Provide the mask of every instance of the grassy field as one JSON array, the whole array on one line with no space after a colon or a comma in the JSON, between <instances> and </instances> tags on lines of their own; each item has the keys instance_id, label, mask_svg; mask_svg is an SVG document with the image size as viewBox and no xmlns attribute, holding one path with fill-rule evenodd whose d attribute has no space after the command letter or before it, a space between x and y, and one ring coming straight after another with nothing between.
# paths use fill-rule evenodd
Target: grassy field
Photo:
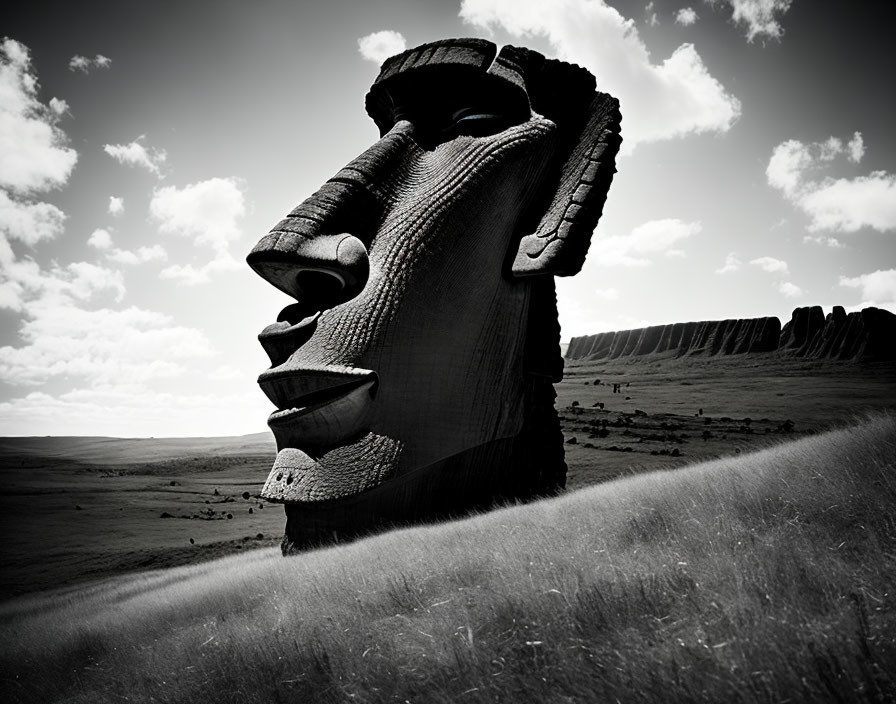
<instances>
[{"instance_id":1,"label":"grassy field","mask_svg":"<svg viewBox=\"0 0 896 704\"><path fill-rule=\"evenodd\" d=\"M0 439L3 490L0 494L0 526L5 537L0 549L0 598L138 570L188 564L260 546L278 545L283 533L283 508L263 502L258 496L275 454L272 440L234 453L201 445L150 449L151 441L132 440L108 442L40 438L36 439ZM97 446L109 448L98 458ZM146 445L146 456L139 451Z\"/></svg>"},{"instance_id":2,"label":"grassy field","mask_svg":"<svg viewBox=\"0 0 896 704\"><path fill-rule=\"evenodd\" d=\"M282 508L259 501L258 494L276 454L270 433L233 438L137 439L99 438L0 438L0 525L6 538L0 545L0 599L137 570L183 565L278 544L285 522ZM767 354L731 357L670 359L645 358L613 362L568 364L564 381L557 385L559 411L565 438L577 442L565 445L571 490L646 471L672 469L702 460L745 453L785 439L799 438L842 424L857 413L896 405L896 365L810 362ZM612 394L612 384L620 383L622 393Z\"/></svg>"},{"instance_id":3,"label":"grassy field","mask_svg":"<svg viewBox=\"0 0 896 704\"><path fill-rule=\"evenodd\" d=\"M556 386L558 407L565 437L576 442L566 446L566 458L569 468L568 487L576 488L643 471L674 468L697 461L761 449L784 438L799 438L843 425L858 414L881 409L896 409L896 365L889 363L866 364L794 358L774 354L673 358L658 356L596 362L567 362L564 380ZM620 393L613 394L613 384L620 384Z\"/></svg>"},{"instance_id":4,"label":"grassy field","mask_svg":"<svg viewBox=\"0 0 896 704\"><path fill-rule=\"evenodd\" d=\"M894 701L896 690L896 416L878 415L861 425L681 469L641 474L521 507L511 507L453 523L398 531L284 560L274 549L253 551L207 563L133 575L0 604L0 668L5 701L425 702L642 702Z\"/></svg>"}]
</instances>

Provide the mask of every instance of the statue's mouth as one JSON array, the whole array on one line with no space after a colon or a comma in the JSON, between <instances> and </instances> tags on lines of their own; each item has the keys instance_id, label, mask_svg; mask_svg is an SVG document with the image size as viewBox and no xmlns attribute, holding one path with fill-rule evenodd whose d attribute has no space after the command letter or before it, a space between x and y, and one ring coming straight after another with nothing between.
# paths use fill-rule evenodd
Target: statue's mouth
<instances>
[{"instance_id":1,"label":"statue's mouth","mask_svg":"<svg viewBox=\"0 0 896 704\"><path fill-rule=\"evenodd\" d=\"M267 353L273 365L281 364L287 361L291 355L309 339L316 329L320 311L313 311L299 304L293 304L283 309L278 316L278 321L269 325L258 335L259 341Z\"/></svg>"},{"instance_id":2,"label":"statue's mouth","mask_svg":"<svg viewBox=\"0 0 896 704\"><path fill-rule=\"evenodd\" d=\"M371 370L331 366L296 368L283 365L263 373L257 381L264 392L278 409L269 416L268 423L276 438L278 449L287 447L309 449L331 447L357 436L367 430L368 411L377 389L378 375Z\"/></svg>"}]
</instances>

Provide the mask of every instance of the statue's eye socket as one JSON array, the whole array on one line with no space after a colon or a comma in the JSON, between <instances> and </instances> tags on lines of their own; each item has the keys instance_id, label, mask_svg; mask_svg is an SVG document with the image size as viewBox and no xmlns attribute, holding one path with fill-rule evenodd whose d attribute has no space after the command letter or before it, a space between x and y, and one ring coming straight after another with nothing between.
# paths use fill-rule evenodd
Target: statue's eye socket
<instances>
[{"instance_id":1,"label":"statue's eye socket","mask_svg":"<svg viewBox=\"0 0 896 704\"><path fill-rule=\"evenodd\" d=\"M513 115L497 106L478 102L457 107L457 102L453 105L425 103L423 108L410 105L402 105L393 107L393 121L406 120L415 125L415 139L425 148L430 149L461 136L483 137L498 134L513 125L522 122L522 119L514 119Z\"/></svg>"},{"instance_id":2,"label":"statue's eye socket","mask_svg":"<svg viewBox=\"0 0 896 704\"><path fill-rule=\"evenodd\" d=\"M490 113L473 113L465 116L455 121L454 126L455 130L458 135L478 136L484 136L496 134L502 131L509 126L509 122L506 116L500 114Z\"/></svg>"},{"instance_id":3,"label":"statue's eye socket","mask_svg":"<svg viewBox=\"0 0 896 704\"><path fill-rule=\"evenodd\" d=\"M444 138L448 139L461 135L478 137L496 134L510 126L512 122L506 114L479 107L464 107L451 113L450 118L445 126L441 131Z\"/></svg>"}]
</instances>

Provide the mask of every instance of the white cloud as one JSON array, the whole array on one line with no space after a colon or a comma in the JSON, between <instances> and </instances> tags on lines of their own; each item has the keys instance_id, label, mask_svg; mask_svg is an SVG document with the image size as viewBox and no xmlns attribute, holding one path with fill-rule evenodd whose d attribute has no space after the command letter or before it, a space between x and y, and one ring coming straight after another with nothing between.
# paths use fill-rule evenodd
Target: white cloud
<instances>
[{"instance_id":1,"label":"white cloud","mask_svg":"<svg viewBox=\"0 0 896 704\"><path fill-rule=\"evenodd\" d=\"M470 24L485 29L500 27L520 38L542 35L547 38L558 58L585 66L597 77L599 89L615 95L620 101L625 120L623 150L629 153L636 144L698 133L727 131L739 117L742 105L709 72L692 44L683 44L659 65L653 63L633 21L625 19L602 0L559 0L549 3L532 0L462 0L460 16Z\"/></svg>"},{"instance_id":2,"label":"white cloud","mask_svg":"<svg viewBox=\"0 0 896 704\"><path fill-rule=\"evenodd\" d=\"M812 243L826 246L832 248L843 248L844 246L839 240L833 237L807 235L803 237L803 243Z\"/></svg>"},{"instance_id":3,"label":"white cloud","mask_svg":"<svg viewBox=\"0 0 896 704\"><path fill-rule=\"evenodd\" d=\"M783 282L778 285L778 289L785 297L792 298L800 297L805 293L801 288L790 282Z\"/></svg>"},{"instance_id":4,"label":"white cloud","mask_svg":"<svg viewBox=\"0 0 896 704\"><path fill-rule=\"evenodd\" d=\"M844 151L842 141L838 138L831 136L825 141L817 145L819 152L819 160L825 162L831 161Z\"/></svg>"},{"instance_id":5,"label":"white cloud","mask_svg":"<svg viewBox=\"0 0 896 704\"><path fill-rule=\"evenodd\" d=\"M89 73L92 68L108 68L111 64L111 58L97 53L93 59L77 54L71 57L68 65L70 71L79 71L85 73Z\"/></svg>"},{"instance_id":6,"label":"white cloud","mask_svg":"<svg viewBox=\"0 0 896 704\"><path fill-rule=\"evenodd\" d=\"M15 284L5 281L3 277L0 277L0 310L5 309L15 311L20 309L21 305L21 298L20 300L21 290Z\"/></svg>"},{"instance_id":7,"label":"white cloud","mask_svg":"<svg viewBox=\"0 0 896 704\"><path fill-rule=\"evenodd\" d=\"M0 346L0 380L13 385L36 385L60 377L77 377L91 384L139 384L155 379L177 376L186 372L182 362L211 357L215 353L205 336L198 330L172 325L171 318L163 314L131 307L124 310L85 310L75 305L45 304L31 307L31 318L22 324L19 333L24 343L21 347Z\"/></svg>"},{"instance_id":8,"label":"white cloud","mask_svg":"<svg viewBox=\"0 0 896 704\"><path fill-rule=\"evenodd\" d=\"M136 251L139 261L144 262L168 259L167 258L167 253L161 245L156 244L149 247L144 246L138 247L137 251Z\"/></svg>"},{"instance_id":9,"label":"white cloud","mask_svg":"<svg viewBox=\"0 0 896 704\"><path fill-rule=\"evenodd\" d=\"M76 262L44 270L32 259L16 260L5 237L0 240L0 307L18 311L24 319L17 333L22 343L0 347L0 381L12 385L37 386L55 378L70 383L82 380L86 387L55 398L41 392L0 404L0 418L6 433L17 427L30 434L40 427L44 433L60 433L62 428L78 428L77 432L97 433L104 424L138 420L130 411L137 404L147 413L153 402L167 397L156 392L152 381L187 375L189 363L214 356L214 351L202 331L175 325L167 315L131 307L125 310L87 309L106 296L120 302L125 294L124 278L119 271L87 262ZM91 236L93 246L99 245L113 258L122 258L108 231L98 230ZM134 256L142 260L157 258L165 253L157 246L138 249ZM174 398L171 405L183 407L191 402ZM185 428L188 414L185 410L179 418ZM168 414L168 406L159 406L159 413Z\"/></svg>"},{"instance_id":10,"label":"white cloud","mask_svg":"<svg viewBox=\"0 0 896 704\"><path fill-rule=\"evenodd\" d=\"M60 209L50 204L42 202L22 202L11 197L4 191L0 189L0 236L4 239L8 237L19 241L29 246L34 246L38 241L52 239L62 231L66 216Z\"/></svg>"},{"instance_id":11,"label":"white cloud","mask_svg":"<svg viewBox=\"0 0 896 704\"><path fill-rule=\"evenodd\" d=\"M11 63L18 65L26 66L30 64L30 56L29 49L21 43L12 39L4 38L0 46L0 53ZM36 87L36 78L31 78L34 85L31 87Z\"/></svg>"},{"instance_id":12,"label":"white cloud","mask_svg":"<svg viewBox=\"0 0 896 704\"><path fill-rule=\"evenodd\" d=\"M49 107L53 113L55 113L58 117L69 111L69 105L65 100L54 97L49 101Z\"/></svg>"},{"instance_id":13,"label":"white cloud","mask_svg":"<svg viewBox=\"0 0 896 704\"><path fill-rule=\"evenodd\" d=\"M150 203L150 214L159 221L161 231L192 238L197 245L208 245L218 251L225 251L230 243L242 235L236 221L245 214L244 198L240 183L237 179L216 177L179 188L171 186L155 190Z\"/></svg>"},{"instance_id":14,"label":"white cloud","mask_svg":"<svg viewBox=\"0 0 896 704\"><path fill-rule=\"evenodd\" d=\"M741 263L736 253L732 252L727 255L723 266L715 271L720 274L724 274L740 270Z\"/></svg>"},{"instance_id":15,"label":"white cloud","mask_svg":"<svg viewBox=\"0 0 896 704\"><path fill-rule=\"evenodd\" d=\"M74 262L62 267L54 267L51 271L51 276L46 279L43 285L45 298L49 297L61 300L72 299L86 301L92 298L95 293L108 290L114 292L116 301L121 301L125 293L125 286L121 272L86 262Z\"/></svg>"},{"instance_id":16,"label":"white cloud","mask_svg":"<svg viewBox=\"0 0 896 704\"><path fill-rule=\"evenodd\" d=\"M91 65L91 60L84 56L75 54L77 55L72 56L69 62L69 70L74 71L80 71L87 73Z\"/></svg>"},{"instance_id":17,"label":"white cloud","mask_svg":"<svg viewBox=\"0 0 896 704\"><path fill-rule=\"evenodd\" d=\"M123 437L146 436L226 436L266 430L262 420L271 410L269 402L255 389L242 393L219 394L215 393L193 394L160 392L151 385L117 385L74 390L56 397L44 392L36 391L0 404L0 425L8 435L102 435ZM240 413L234 413L232 409L240 409Z\"/></svg>"},{"instance_id":18,"label":"white cloud","mask_svg":"<svg viewBox=\"0 0 896 704\"><path fill-rule=\"evenodd\" d=\"M119 264L132 265L154 261L162 261L167 259L167 253L161 245L157 244L150 246L141 246L135 251L121 249L113 246L113 241L110 233L104 229L96 229L88 239L88 245L105 252L105 259Z\"/></svg>"},{"instance_id":19,"label":"white cloud","mask_svg":"<svg viewBox=\"0 0 896 704\"><path fill-rule=\"evenodd\" d=\"M761 257L751 260L750 263L759 267L763 270L770 273L781 273L785 274L789 273L788 266L785 261L768 256Z\"/></svg>"},{"instance_id":20,"label":"white cloud","mask_svg":"<svg viewBox=\"0 0 896 704\"><path fill-rule=\"evenodd\" d=\"M215 258L201 266L196 267L191 264L183 265L174 265L167 267L160 272L160 278L174 281L180 285L192 286L209 282L214 274L230 271L242 270L244 265L226 252L221 252Z\"/></svg>"},{"instance_id":21,"label":"white cloud","mask_svg":"<svg viewBox=\"0 0 896 704\"><path fill-rule=\"evenodd\" d=\"M647 266L651 260L644 255L663 253L667 255L678 256L682 254L681 250L673 248L672 245L699 233L702 229L700 222L687 222L677 219L662 219L647 222L633 229L629 235L602 237L599 242L600 246L595 253L595 263L605 266Z\"/></svg>"},{"instance_id":22,"label":"white cloud","mask_svg":"<svg viewBox=\"0 0 896 704\"><path fill-rule=\"evenodd\" d=\"M827 230L842 232L853 232L863 227L870 227L881 232L896 230L896 175L876 170L869 175L853 178L827 179L800 197L799 206L813 219L809 226L810 231Z\"/></svg>"},{"instance_id":23,"label":"white cloud","mask_svg":"<svg viewBox=\"0 0 896 704\"><path fill-rule=\"evenodd\" d=\"M167 259L167 253L161 245L156 244L150 247L142 246L135 251L124 250L116 248L106 254L106 258L110 261L122 264L133 265L155 261L163 261Z\"/></svg>"},{"instance_id":24,"label":"white cloud","mask_svg":"<svg viewBox=\"0 0 896 704\"><path fill-rule=\"evenodd\" d=\"M48 271L43 270L32 258L17 259L7 238L17 239L32 247L38 240L53 238L61 229L65 215L53 206L45 203L22 204L9 200L4 192L0 191L0 307L29 314L32 308L50 305L71 305L78 301L85 301L102 292L110 292L120 301L125 293L124 281L120 272L86 262L74 262L63 266L56 264ZM96 230L88 243L99 248L112 245L109 233L103 230Z\"/></svg>"},{"instance_id":25,"label":"white cloud","mask_svg":"<svg viewBox=\"0 0 896 704\"><path fill-rule=\"evenodd\" d=\"M144 168L158 176L161 176L161 168L167 160L167 153L163 150L153 149L149 150L140 142L146 138L142 135L135 140L127 144L105 144L103 148L105 152L122 164Z\"/></svg>"},{"instance_id":26,"label":"white cloud","mask_svg":"<svg viewBox=\"0 0 896 704\"><path fill-rule=\"evenodd\" d=\"M111 235L107 230L99 228L95 230L88 239L87 244L92 247L102 250L109 250L112 246L112 240Z\"/></svg>"},{"instance_id":27,"label":"white cloud","mask_svg":"<svg viewBox=\"0 0 896 704\"><path fill-rule=\"evenodd\" d=\"M243 378L245 377L245 372L238 369L230 365L222 365L210 371L207 376L209 380L216 381L224 381Z\"/></svg>"},{"instance_id":28,"label":"white cloud","mask_svg":"<svg viewBox=\"0 0 896 704\"><path fill-rule=\"evenodd\" d=\"M857 288L861 290L862 298L866 302L862 307L874 305L891 309L896 305L896 269L878 270L874 272L853 277L840 276L839 286Z\"/></svg>"},{"instance_id":29,"label":"white cloud","mask_svg":"<svg viewBox=\"0 0 896 704\"><path fill-rule=\"evenodd\" d=\"M737 24L746 26L747 39L750 43L758 36L765 36L770 38L779 39L784 33L777 16L786 13L792 4L792 0L706 0L709 5L714 6L720 3L726 4L732 8L732 20Z\"/></svg>"},{"instance_id":30,"label":"white cloud","mask_svg":"<svg viewBox=\"0 0 896 704\"><path fill-rule=\"evenodd\" d=\"M855 163L859 163L864 156L865 150L863 139L860 132L856 131L847 146L849 153L849 160Z\"/></svg>"},{"instance_id":31,"label":"white cloud","mask_svg":"<svg viewBox=\"0 0 896 704\"><path fill-rule=\"evenodd\" d=\"M30 259L19 260L3 257L0 273L5 295L2 300L2 307L26 312L49 306L68 306L91 299L97 294L108 292L114 294L115 300L120 301L126 292L121 272L86 262L74 262L64 266L57 265L48 271L42 270L37 263Z\"/></svg>"},{"instance_id":32,"label":"white cloud","mask_svg":"<svg viewBox=\"0 0 896 704\"><path fill-rule=\"evenodd\" d=\"M652 1L645 6L645 10L646 22L649 26L653 27L659 25L659 21L657 13L655 11L655 3Z\"/></svg>"},{"instance_id":33,"label":"white cloud","mask_svg":"<svg viewBox=\"0 0 896 704\"><path fill-rule=\"evenodd\" d=\"M827 230L842 232L853 232L864 227L869 227L882 232L896 229L896 175L881 171L875 171L866 176L850 178L815 177L815 173L829 166L837 157L842 156L855 163L860 161L865 151L861 133L855 132L853 138L844 146L842 141L834 137L822 142L807 145L797 140L789 140L775 147L766 170L769 185L781 190L784 196L811 218L809 231Z\"/></svg>"},{"instance_id":34,"label":"white cloud","mask_svg":"<svg viewBox=\"0 0 896 704\"><path fill-rule=\"evenodd\" d=\"M55 123L67 107L65 101L53 98L48 108L37 99L38 82L31 65L29 50L23 44L5 38L0 44L0 170L0 308L22 310L26 300L37 289L47 289L48 282L32 259L17 260L11 239L33 248L40 241L53 239L62 232L66 214L50 203L22 200L30 194L65 185L77 159L77 153L66 146L66 135ZM82 272L71 268L61 271L62 287L71 286L74 293L83 289Z\"/></svg>"},{"instance_id":35,"label":"white cloud","mask_svg":"<svg viewBox=\"0 0 896 704\"><path fill-rule=\"evenodd\" d=\"M379 65L388 58L404 51L407 47L406 41L403 35L398 32L390 30L385 30L372 33L358 39L358 48L363 58Z\"/></svg>"},{"instance_id":36,"label":"white cloud","mask_svg":"<svg viewBox=\"0 0 896 704\"><path fill-rule=\"evenodd\" d=\"M91 60L84 56L76 54L69 59L69 70L74 71L81 71L87 73L91 65Z\"/></svg>"},{"instance_id":37,"label":"white cloud","mask_svg":"<svg viewBox=\"0 0 896 704\"><path fill-rule=\"evenodd\" d=\"M150 212L159 222L161 231L191 238L196 246L210 246L216 253L211 260L200 266L190 264L169 266L160 272L160 278L174 280L183 285L195 285L208 282L215 273L238 270L243 266L229 252L229 244L243 235L236 221L245 214L245 206L241 183L238 179L217 177L180 188L173 186L157 189L154 193L150 205Z\"/></svg>"},{"instance_id":38,"label":"white cloud","mask_svg":"<svg viewBox=\"0 0 896 704\"><path fill-rule=\"evenodd\" d=\"M110 196L108 207L108 211L110 215L116 216L121 215L124 211L124 202L123 198L114 196Z\"/></svg>"},{"instance_id":39,"label":"white cloud","mask_svg":"<svg viewBox=\"0 0 896 704\"><path fill-rule=\"evenodd\" d=\"M22 194L46 190L66 184L77 159L77 152L67 146L66 134L56 125L59 116L57 110L65 101L57 101L56 108L43 105L37 98L38 82L31 65L29 50L23 44L11 39L4 39L0 44L0 154L0 187Z\"/></svg>"},{"instance_id":40,"label":"white cloud","mask_svg":"<svg viewBox=\"0 0 896 704\"><path fill-rule=\"evenodd\" d=\"M767 180L770 185L782 191L789 199L797 195L803 173L813 165L813 158L805 144L795 140L788 140L775 147L766 169Z\"/></svg>"},{"instance_id":41,"label":"white cloud","mask_svg":"<svg viewBox=\"0 0 896 704\"><path fill-rule=\"evenodd\" d=\"M790 272L787 262L783 260L768 256L763 256L750 261L750 264L758 267L768 273L788 276ZM775 285L778 292L788 298L796 298L801 297L804 293L803 289L791 282L779 280Z\"/></svg>"},{"instance_id":42,"label":"white cloud","mask_svg":"<svg viewBox=\"0 0 896 704\"><path fill-rule=\"evenodd\" d=\"M675 22L683 26L691 26L698 20L698 16L694 9L690 7L686 7L678 10L675 16Z\"/></svg>"},{"instance_id":43,"label":"white cloud","mask_svg":"<svg viewBox=\"0 0 896 704\"><path fill-rule=\"evenodd\" d=\"M613 287L605 289L595 289L594 293L599 299L607 301L613 301L618 300L619 296L618 290Z\"/></svg>"}]
</instances>

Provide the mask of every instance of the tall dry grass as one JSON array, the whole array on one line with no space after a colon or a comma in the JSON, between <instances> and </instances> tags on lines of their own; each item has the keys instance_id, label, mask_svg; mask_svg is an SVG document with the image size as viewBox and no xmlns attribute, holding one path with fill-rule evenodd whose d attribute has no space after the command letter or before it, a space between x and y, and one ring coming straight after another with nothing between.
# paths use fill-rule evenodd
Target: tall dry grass
<instances>
[{"instance_id":1,"label":"tall dry grass","mask_svg":"<svg viewBox=\"0 0 896 704\"><path fill-rule=\"evenodd\" d=\"M5 701L362 702L621 702L894 701L896 688L896 418L884 414L856 426L752 454L622 480L531 505L508 508L455 523L399 531L285 560L269 549L201 565L143 574L9 603L0 607L2 682Z\"/></svg>"}]
</instances>

